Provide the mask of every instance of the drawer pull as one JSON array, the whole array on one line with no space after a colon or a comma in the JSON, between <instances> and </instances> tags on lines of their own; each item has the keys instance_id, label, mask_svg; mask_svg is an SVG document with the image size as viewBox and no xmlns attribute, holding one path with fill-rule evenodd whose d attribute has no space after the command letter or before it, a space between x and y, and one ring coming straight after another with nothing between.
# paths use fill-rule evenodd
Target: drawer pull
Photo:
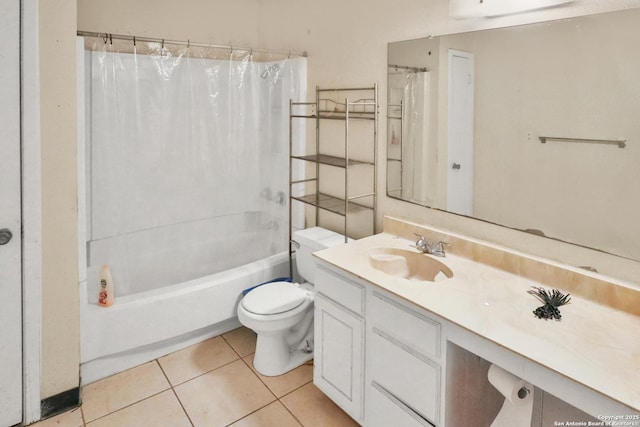
<instances>
[{"instance_id":1,"label":"drawer pull","mask_svg":"<svg viewBox=\"0 0 640 427\"><path fill-rule=\"evenodd\" d=\"M399 399L395 396L389 391L381 385L375 381L372 381L371 385L374 388L400 408L412 417L421 424L426 427L436 427L435 424L430 421L408 405Z\"/></svg>"}]
</instances>

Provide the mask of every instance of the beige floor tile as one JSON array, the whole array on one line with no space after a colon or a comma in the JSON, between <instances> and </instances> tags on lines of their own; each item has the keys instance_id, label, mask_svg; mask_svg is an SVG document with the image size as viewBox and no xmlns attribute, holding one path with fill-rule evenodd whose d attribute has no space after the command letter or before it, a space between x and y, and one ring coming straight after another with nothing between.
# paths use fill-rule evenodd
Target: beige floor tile
<instances>
[{"instance_id":1,"label":"beige floor tile","mask_svg":"<svg viewBox=\"0 0 640 427\"><path fill-rule=\"evenodd\" d=\"M330 426L334 427L353 426L359 426L356 422L345 413L334 403L316 387L311 383L306 385L283 397L281 401L302 424L306 427L321 427Z\"/></svg>"},{"instance_id":2,"label":"beige floor tile","mask_svg":"<svg viewBox=\"0 0 640 427\"><path fill-rule=\"evenodd\" d=\"M275 400L273 395L241 359L229 364L175 387L176 392L186 411L196 427L210 427L225 426L240 419Z\"/></svg>"},{"instance_id":3,"label":"beige floor tile","mask_svg":"<svg viewBox=\"0 0 640 427\"><path fill-rule=\"evenodd\" d=\"M128 370L88 385L83 388L82 395L83 403L82 407L86 423L151 396L169 388L170 386L156 361L153 361Z\"/></svg>"},{"instance_id":4,"label":"beige floor tile","mask_svg":"<svg viewBox=\"0 0 640 427\"><path fill-rule=\"evenodd\" d=\"M160 364L170 381L174 386L236 360L238 356L222 337L215 337L158 359Z\"/></svg>"},{"instance_id":5,"label":"beige floor tile","mask_svg":"<svg viewBox=\"0 0 640 427\"><path fill-rule=\"evenodd\" d=\"M275 402L267 406L240 420L229 427L301 427L301 425L280 402Z\"/></svg>"},{"instance_id":6,"label":"beige floor tile","mask_svg":"<svg viewBox=\"0 0 640 427\"><path fill-rule=\"evenodd\" d=\"M228 342L241 357L246 356L256 351L255 350L257 336L252 330L245 327L241 327L223 335L224 339Z\"/></svg>"},{"instance_id":7,"label":"beige floor tile","mask_svg":"<svg viewBox=\"0 0 640 427\"><path fill-rule=\"evenodd\" d=\"M36 423L31 425L30 427L81 427L84 425L83 422L81 410L80 408L76 408L58 415Z\"/></svg>"},{"instance_id":8,"label":"beige floor tile","mask_svg":"<svg viewBox=\"0 0 640 427\"><path fill-rule=\"evenodd\" d=\"M270 377L259 374L253 366L253 359L254 355L253 354L243 358L251 368L275 395L279 398L304 385L312 381L313 379L313 366L310 364L305 364L294 369L282 375Z\"/></svg>"},{"instance_id":9,"label":"beige floor tile","mask_svg":"<svg viewBox=\"0 0 640 427\"><path fill-rule=\"evenodd\" d=\"M174 393L170 390L168 390L105 416L87 424L87 427L115 427L134 426L173 427L190 427L191 424Z\"/></svg>"}]
</instances>

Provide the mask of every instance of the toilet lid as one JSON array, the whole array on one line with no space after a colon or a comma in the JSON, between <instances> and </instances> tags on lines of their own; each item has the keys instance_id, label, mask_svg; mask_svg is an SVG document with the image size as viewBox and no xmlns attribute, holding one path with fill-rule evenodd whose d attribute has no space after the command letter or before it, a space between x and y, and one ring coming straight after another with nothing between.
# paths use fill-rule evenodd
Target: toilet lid
<instances>
[{"instance_id":1,"label":"toilet lid","mask_svg":"<svg viewBox=\"0 0 640 427\"><path fill-rule=\"evenodd\" d=\"M241 303L244 309L252 313L265 315L282 313L293 309L301 305L307 298L307 293L296 284L288 282L274 282L257 287L252 290L243 298Z\"/></svg>"}]
</instances>

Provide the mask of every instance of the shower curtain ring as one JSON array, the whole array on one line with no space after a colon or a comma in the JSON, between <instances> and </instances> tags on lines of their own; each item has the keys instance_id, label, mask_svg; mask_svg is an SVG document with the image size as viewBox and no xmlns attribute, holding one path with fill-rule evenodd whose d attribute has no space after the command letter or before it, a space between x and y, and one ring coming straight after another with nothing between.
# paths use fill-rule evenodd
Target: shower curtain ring
<instances>
[{"instance_id":1,"label":"shower curtain ring","mask_svg":"<svg viewBox=\"0 0 640 427\"><path fill-rule=\"evenodd\" d=\"M187 47L189 50L190 46L190 41L188 38L187 43Z\"/></svg>"},{"instance_id":2,"label":"shower curtain ring","mask_svg":"<svg viewBox=\"0 0 640 427\"><path fill-rule=\"evenodd\" d=\"M108 39L108 33L105 33L104 37L103 35L103 40L105 44L107 43Z\"/></svg>"},{"instance_id":3,"label":"shower curtain ring","mask_svg":"<svg viewBox=\"0 0 640 427\"><path fill-rule=\"evenodd\" d=\"M135 48L136 45L136 36L133 36L133 44Z\"/></svg>"},{"instance_id":4,"label":"shower curtain ring","mask_svg":"<svg viewBox=\"0 0 640 427\"><path fill-rule=\"evenodd\" d=\"M109 40L111 46L113 43L113 38L112 34L109 34Z\"/></svg>"},{"instance_id":5,"label":"shower curtain ring","mask_svg":"<svg viewBox=\"0 0 640 427\"><path fill-rule=\"evenodd\" d=\"M165 50L164 49L165 45L165 41L163 38L161 44L161 49Z\"/></svg>"}]
</instances>

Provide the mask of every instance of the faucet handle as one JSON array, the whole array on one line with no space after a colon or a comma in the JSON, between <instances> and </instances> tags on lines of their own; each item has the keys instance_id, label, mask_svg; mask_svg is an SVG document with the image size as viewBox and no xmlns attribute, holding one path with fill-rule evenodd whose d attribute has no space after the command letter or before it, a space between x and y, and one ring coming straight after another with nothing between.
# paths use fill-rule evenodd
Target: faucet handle
<instances>
[{"instance_id":1,"label":"faucet handle","mask_svg":"<svg viewBox=\"0 0 640 427\"><path fill-rule=\"evenodd\" d=\"M418 239L415 243L415 247L422 252L427 253L431 250L430 245L427 241L423 235L414 232L414 235L419 238Z\"/></svg>"},{"instance_id":2,"label":"faucet handle","mask_svg":"<svg viewBox=\"0 0 640 427\"><path fill-rule=\"evenodd\" d=\"M434 246L432 252L432 254L439 256L445 256L445 253L444 246L450 246L449 242L442 241L438 241Z\"/></svg>"}]
</instances>

